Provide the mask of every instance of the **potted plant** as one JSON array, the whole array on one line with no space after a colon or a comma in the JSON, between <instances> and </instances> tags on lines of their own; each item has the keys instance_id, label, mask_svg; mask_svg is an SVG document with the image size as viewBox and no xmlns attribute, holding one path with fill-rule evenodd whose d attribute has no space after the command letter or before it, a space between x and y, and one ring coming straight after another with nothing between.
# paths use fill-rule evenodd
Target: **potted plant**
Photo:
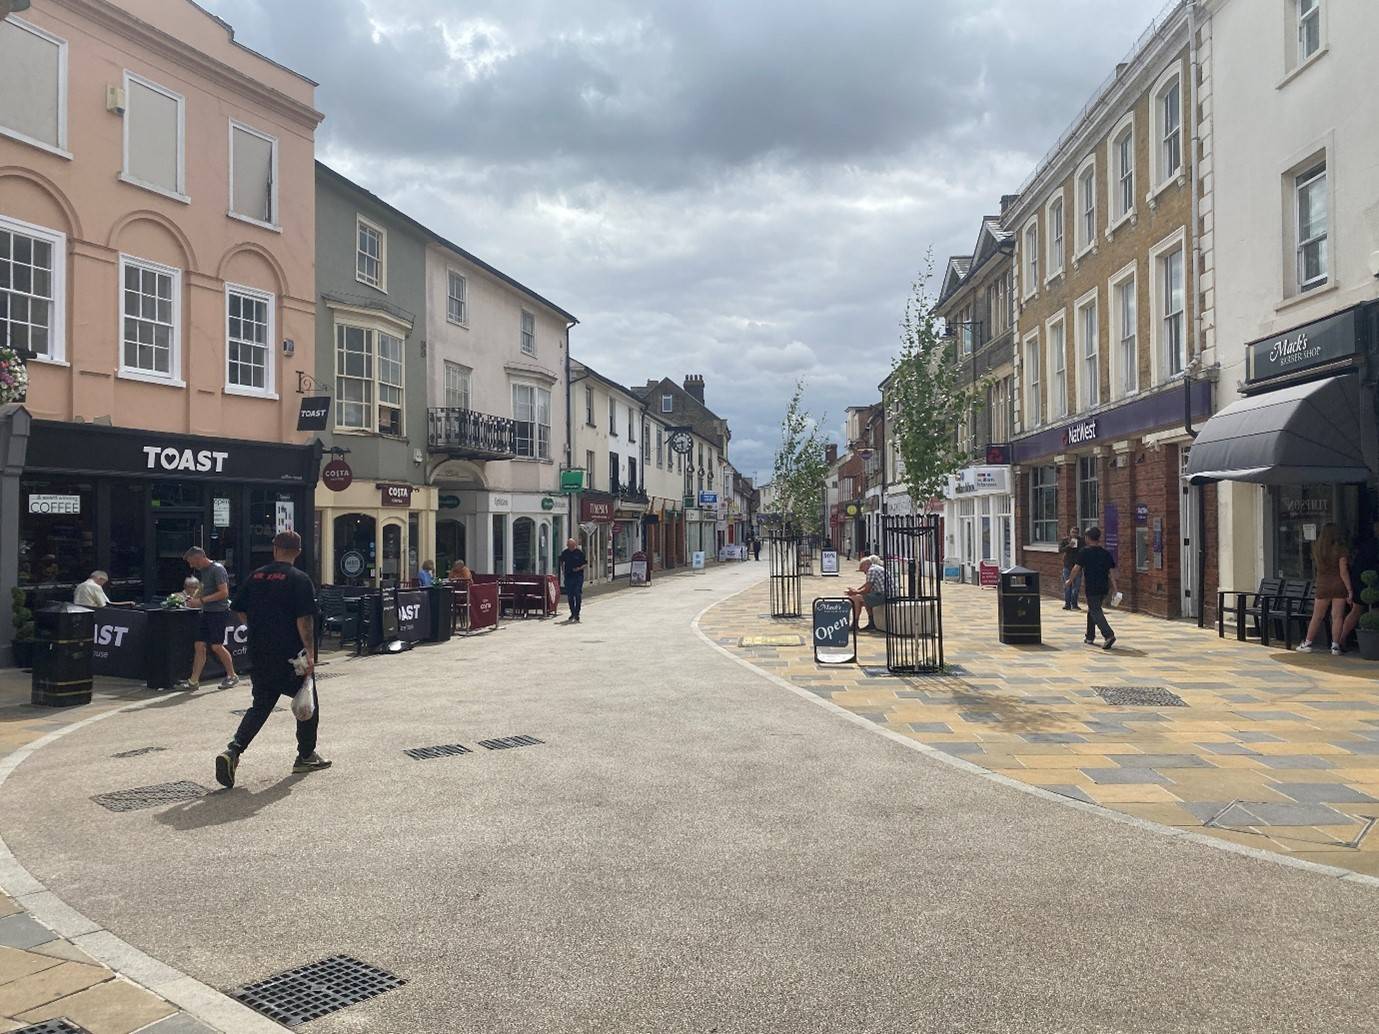
<instances>
[{"instance_id":1,"label":"potted plant","mask_svg":"<svg viewBox=\"0 0 1379 1034\"><path fill-rule=\"evenodd\" d=\"M1359 594L1361 602L1365 604L1366 610L1359 618L1357 632L1360 656L1368 660L1379 660L1379 612L1374 608L1379 601L1379 573L1370 569L1361 574L1360 579L1364 587Z\"/></svg>"},{"instance_id":2,"label":"potted plant","mask_svg":"<svg viewBox=\"0 0 1379 1034\"><path fill-rule=\"evenodd\" d=\"M35 628L33 611L26 606L26 594L21 588L15 587L12 591L12 618L14 629L12 646L15 665L21 668L31 668L35 645Z\"/></svg>"}]
</instances>

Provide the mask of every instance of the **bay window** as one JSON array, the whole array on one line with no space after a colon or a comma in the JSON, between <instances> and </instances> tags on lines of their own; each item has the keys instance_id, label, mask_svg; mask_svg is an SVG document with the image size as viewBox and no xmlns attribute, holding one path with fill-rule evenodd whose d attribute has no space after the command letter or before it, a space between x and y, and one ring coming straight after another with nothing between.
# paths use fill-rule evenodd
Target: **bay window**
<instances>
[{"instance_id":1,"label":"bay window","mask_svg":"<svg viewBox=\"0 0 1379 1034\"><path fill-rule=\"evenodd\" d=\"M343 430L360 430L395 436L403 435L404 375L403 339L380 328L344 323L336 323L337 428Z\"/></svg>"}]
</instances>

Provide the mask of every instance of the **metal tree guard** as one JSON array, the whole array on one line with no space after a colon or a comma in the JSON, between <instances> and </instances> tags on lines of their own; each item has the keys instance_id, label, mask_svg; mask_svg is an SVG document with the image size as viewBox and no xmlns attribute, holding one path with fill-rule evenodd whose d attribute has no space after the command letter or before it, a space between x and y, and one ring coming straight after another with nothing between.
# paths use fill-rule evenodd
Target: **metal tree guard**
<instances>
[{"instance_id":1,"label":"metal tree guard","mask_svg":"<svg viewBox=\"0 0 1379 1034\"><path fill-rule=\"evenodd\" d=\"M942 552L937 514L916 515L884 515L880 518L883 562L886 570L885 613L887 668L892 673L935 673L943 668L943 647L941 601Z\"/></svg>"},{"instance_id":2,"label":"metal tree guard","mask_svg":"<svg viewBox=\"0 0 1379 1034\"><path fill-rule=\"evenodd\" d=\"M774 528L767 540L769 565L770 611L773 618L802 616L801 592L799 570L800 541L797 535L788 527Z\"/></svg>"}]
</instances>

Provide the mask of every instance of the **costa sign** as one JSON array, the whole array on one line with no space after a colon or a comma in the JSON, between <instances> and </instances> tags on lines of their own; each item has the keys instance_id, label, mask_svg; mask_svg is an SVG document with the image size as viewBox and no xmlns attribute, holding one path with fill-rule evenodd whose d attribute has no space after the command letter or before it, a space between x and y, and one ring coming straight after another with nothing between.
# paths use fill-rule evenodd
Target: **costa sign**
<instances>
[{"instance_id":1,"label":"costa sign","mask_svg":"<svg viewBox=\"0 0 1379 1034\"><path fill-rule=\"evenodd\" d=\"M410 506L412 493L412 485L390 484L382 484L378 486L382 494L382 502L384 506L406 507Z\"/></svg>"},{"instance_id":2,"label":"costa sign","mask_svg":"<svg viewBox=\"0 0 1379 1034\"><path fill-rule=\"evenodd\" d=\"M352 483L352 470L345 460L337 457L326 464L322 471L321 478L322 482L329 490L337 492L347 489Z\"/></svg>"}]
</instances>

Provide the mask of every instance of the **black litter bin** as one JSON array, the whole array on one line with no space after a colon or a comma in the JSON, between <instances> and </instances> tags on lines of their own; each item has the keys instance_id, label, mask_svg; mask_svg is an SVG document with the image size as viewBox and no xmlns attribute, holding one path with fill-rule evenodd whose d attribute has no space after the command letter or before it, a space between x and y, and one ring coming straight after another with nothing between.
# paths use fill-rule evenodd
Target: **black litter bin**
<instances>
[{"instance_id":1,"label":"black litter bin","mask_svg":"<svg viewBox=\"0 0 1379 1034\"><path fill-rule=\"evenodd\" d=\"M1042 642L1041 630L1039 573L1016 565L1001 572L997 595L998 613L999 641L1004 644L1038 644Z\"/></svg>"},{"instance_id":2,"label":"black litter bin","mask_svg":"<svg viewBox=\"0 0 1379 1034\"><path fill-rule=\"evenodd\" d=\"M452 637L453 629L453 616L454 594L453 588L447 584L438 584L428 588L431 598L430 611L432 624L428 636L431 641L440 642L448 641Z\"/></svg>"},{"instance_id":3,"label":"black litter bin","mask_svg":"<svg viewBox=\"0 0 1379 1034\"><path fill-rule=\"evenodd\" d=\"M92 657L95 613L91 609L68 603L48 605L35 613L36 639L32 672L32 703L37 706L71 706L89 703L92 698Z\"/></svg>"}]
</instances>

